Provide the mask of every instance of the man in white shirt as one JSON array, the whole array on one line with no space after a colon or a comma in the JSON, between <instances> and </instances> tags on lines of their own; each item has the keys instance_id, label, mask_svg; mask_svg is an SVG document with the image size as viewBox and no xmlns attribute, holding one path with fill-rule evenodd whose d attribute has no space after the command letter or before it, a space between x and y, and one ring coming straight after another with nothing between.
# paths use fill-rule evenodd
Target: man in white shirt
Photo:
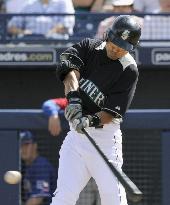
<instances>
[{"instance_id":1,"label":"man in white shirt","mask_svg":"<svg viewBox=\"0 0 170 205\"><path fill-rule=\"evenodd\" d=\"M36 1L34 0L7 0L5 1L6 13L21 13L21 12L25 6L29 4L31 2Z\"/></svg>"},{"instance_id":2,"label":"man in white shirt","mask_svg":"<svg viewBox=\"0 0 170 205\"><path fill-rule=\"evenodd\" d=\"M159 0L134 0L134 10L138 12L151 13L159 13L160 9L160 5Z\"/></svg>"},{"instance_id":3,"label":"man in white shirt","mask_svg":"<svg viewBox=\"0 0 170 205\"><path fill-rule=\"evenodd\" d=\"M145 15L144 17L143 30L142 34L141 39L146 40L155 40L159 41L164 40L170 40L170 29L169 25L170 19L170 15L166 15L170 12L170 0L160 0L160 6L161 10L158 12L162 14L163 15Z\"/></svg>"}]
</instances>

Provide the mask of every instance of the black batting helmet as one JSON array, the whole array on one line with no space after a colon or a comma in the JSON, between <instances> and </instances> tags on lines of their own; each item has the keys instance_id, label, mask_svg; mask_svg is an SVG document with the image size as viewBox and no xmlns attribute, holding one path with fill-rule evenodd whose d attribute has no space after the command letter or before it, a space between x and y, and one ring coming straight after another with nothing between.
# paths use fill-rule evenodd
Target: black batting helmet
<instances>
[{"instance_id":1,"label":"black batting helmet","mask_svg":"<svg viewBox=\"0 0 170 205\"><path fill-rule=\"evenodd\" d=\"M128 51L133 50L138 43L141 35L141 27L136 21L133 16L127 15L119 15L114 21L112 27L107 30L106 35L106 39L110 41L116 45Z\"/></svg>"}]
</instances>

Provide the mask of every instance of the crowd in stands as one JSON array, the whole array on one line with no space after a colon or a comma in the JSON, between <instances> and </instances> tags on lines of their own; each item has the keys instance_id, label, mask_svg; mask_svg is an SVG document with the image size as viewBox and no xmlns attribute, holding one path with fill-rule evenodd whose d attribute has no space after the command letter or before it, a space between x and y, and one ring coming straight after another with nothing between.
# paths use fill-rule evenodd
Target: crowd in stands
<instances>
[{"instance_id":1,"label":"crowd in stands","mask_svg":"<svg viewBox=\"0 0 170 205\"><path fill-rule=\"evenodd\" d=\"M0 5L1 13L12 14L21 14L21 16L15 16L8 18L7 25L7 32L10 37L21 38L27 36L27 37L34 36L57 39L68 39L72 36L81 35L83 34L83 37L93 37L102 38L107 29L110 27L117 14L127 14L128 13L134 15L142 26L143 30L141 39L170 39L170 30L168 24L170 17L168 14L170 11L170 0L95 0L23 0L0 0ZM91 14L99 14L100 18L92 16L88 16L87 12ZM81 14L87 14L80 18ZM109 16L102 15L103 13ZM96 31L97 29L97 33L92 33ZM157 14L159 15L151 15L153 14ZM160 14L165 14L160 16ZM67 14L69 15L62 15Z\"/></svg>"},{"instance_id":2,"label":"crowd in stands","mask_svg":"<svg viewBox=\"0 0 170 205\"><path fill-rule=\"evenodd\" d=\"M134 10L133 2L134 4L133 0L114 0L112 3L112 11L110 8L110 12L114 13L113 14L120 13L124 13L128 14L126 13L132 14ZM98 29L96 35L97 38L102 38L104 34L109 27L111 27L113 22L116 17L115 15L114 15L110 17L105 19L99 23ZM143 24L143 19L141 17L133 16L138 20L141 25Z\"/></svg>"}]
</instances>

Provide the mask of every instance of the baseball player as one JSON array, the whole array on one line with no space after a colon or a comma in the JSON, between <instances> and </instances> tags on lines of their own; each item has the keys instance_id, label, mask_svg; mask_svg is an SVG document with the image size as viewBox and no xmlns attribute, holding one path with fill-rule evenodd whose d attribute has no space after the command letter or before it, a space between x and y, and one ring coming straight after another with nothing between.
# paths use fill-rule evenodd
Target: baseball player
<instances>
[{"instance_id":1,"label":"baseball player","mask_svg":"<svg viewBox=\"0 0 170 205\"><path fill-rule=\"evenodd\" d=\"M70 125L70 129L61 147L60 154L57 187L51 205L75 205L81 191L92 176L95 180L99 190L102 205L127 205L125 190L113 174L95 149L83 133L82 129L85 129L98 145L110 161L116 165L120 170L123 162L122 155L122 139L120 127L120 123L126 111L130 105L135 92L138 76L138 71L136 63L129 51L133 50L138 43L141 33L141 28L132 16L126 15L120 15L115 19L111 28L106 33L104 40L92 39L85 39L69 48L60 55L61 62L57 69L59 77L64 82L65 94L68 100L68 104L65 110L65 116Z\"/></svg>"},{"instance_id":2,"label":"baseball player","mask_svg":"<svg viewBox=\"0 0 170 205\"><path fill-rule=\"evenodd\" d=\"M52 165L46 158L39 155L38 150L38 146L36 138L33 134L33 133L27 130L24 130L19 132L20 141L21 145L21 157L24 163L22 163L22 172L23 170L22 185L23 191L22 198L25 205L49 205L50 203L51 196L54 191L56 188L56 170Z\"/></svg>"}]
</instances>

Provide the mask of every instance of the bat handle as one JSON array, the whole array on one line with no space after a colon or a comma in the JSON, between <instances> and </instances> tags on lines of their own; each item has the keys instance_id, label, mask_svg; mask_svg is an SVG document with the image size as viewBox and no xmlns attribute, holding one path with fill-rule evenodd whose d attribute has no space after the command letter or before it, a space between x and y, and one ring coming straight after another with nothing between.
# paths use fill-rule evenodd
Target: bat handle
<instances>
[{"instance_id":1,"label":"bat handle","mask_svg":"<svg viewBox=\"0 0 170 205\"><path fill-rule=\"evenodd\" d=\"M133 194L129 192L127 192L127 198L131 201L135 203L136 203L142 200L143 196L142 192L134 193Z\"/></svg>"}]
</instances>

